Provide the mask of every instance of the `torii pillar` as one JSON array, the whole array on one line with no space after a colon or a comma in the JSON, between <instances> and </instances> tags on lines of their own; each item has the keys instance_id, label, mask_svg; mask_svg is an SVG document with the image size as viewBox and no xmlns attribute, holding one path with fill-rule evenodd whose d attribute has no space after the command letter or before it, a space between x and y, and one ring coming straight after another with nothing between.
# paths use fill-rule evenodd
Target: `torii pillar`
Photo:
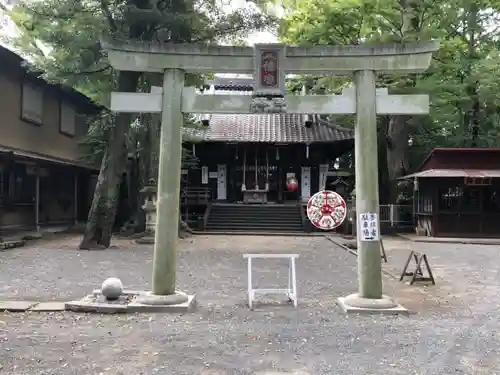
<instances>
[{"instance_id":1,"label":"torii pillar","mask_svg":"<svg viewBox=\"0 0 500 375\"><path fill-rule=\"evenodd\" d=\"M212 46L179 44L153 44L129 41L123 42L102 42L111 64L116 70L164 73L163 93L112 93L111 110L126 112L162 112L162 124L155 249L153 273L153 297L157 299L149 303L162 303L175 295L175 263L178 219L182 113L211 114L236 114L282 112L301 114L356 114L355 138L356 174L356 207L358 231L358 293L337 300L345 312L405 312L390 298L383 295L379 243L379 214L376 115L389 115L427 114L429 109L428 95L387 95L386 89L377 91L375 87L376 74L400 74L424 72L429 67L433 53L439 49L439 42L384 45L303 47L269 44L257 45L253 47ZM227 73L254 74L256 78L255 97L240 95L197 95L194 89L183 87L184 73ZM354 78L355 94L284 96L285 73L302 74L350 75Z\"/></svg>"}]
</instances>

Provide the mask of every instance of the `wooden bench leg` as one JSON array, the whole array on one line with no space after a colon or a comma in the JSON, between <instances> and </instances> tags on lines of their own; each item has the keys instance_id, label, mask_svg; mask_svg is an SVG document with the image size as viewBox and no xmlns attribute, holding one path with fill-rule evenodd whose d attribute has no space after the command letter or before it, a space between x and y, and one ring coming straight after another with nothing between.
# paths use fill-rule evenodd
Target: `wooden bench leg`
<instances>
[{"instance_id":1,"label":"wooden bench leg","mask_svg":"<svg viewBox=\"0 0 500 375\"><path fill-rule=\"evenodd\" d=\"M247 264L248 280L247 279L248 285L248 305L251 310L253 307L253 295L252 276L252 258L250 257L249 256Z\"/></svg>"},{"instance_id":2,"label":"wooden bench leg","mask_svg":"<svg viewBox=\"0 0 500 375\"><path fill-rule=\"evenodd\" d=\"M297 307L297 294L296 277L295 258L291 258L291 263L292 283L293 303L294 307Z\"/></svg>"}]
</instances>

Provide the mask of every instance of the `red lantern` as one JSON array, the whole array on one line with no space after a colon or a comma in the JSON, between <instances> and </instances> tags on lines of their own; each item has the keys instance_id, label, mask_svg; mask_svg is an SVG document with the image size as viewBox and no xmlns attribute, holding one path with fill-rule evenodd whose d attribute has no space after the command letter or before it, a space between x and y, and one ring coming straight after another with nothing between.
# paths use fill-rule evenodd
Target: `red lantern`
<instances>
[{"instance_id":1,"label":"red lantern","mask_svg":"<svg viewBox=\"0 0 500 375\"><path fill-rule=\"evenodd\" d=\"M287 179L287 185L286 183L287 189L287 190L293 192L297 190L298 188L298 184L297 180L293 177L291 177Z\"/></svg>"}]
</instances>

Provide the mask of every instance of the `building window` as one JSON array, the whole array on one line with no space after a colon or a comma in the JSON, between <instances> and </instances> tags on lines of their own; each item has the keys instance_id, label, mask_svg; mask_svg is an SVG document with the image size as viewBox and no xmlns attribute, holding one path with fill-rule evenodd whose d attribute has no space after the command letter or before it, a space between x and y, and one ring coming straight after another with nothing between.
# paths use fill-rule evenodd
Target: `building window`
<instances>
[{"instance_id":1,"label":"building window","mask_svg":"<svg viewBox=\"0 0 500 375\"><path fill-rule=\"evenodd\" d=\"M74 107L64 102L61 102L60 109L60 132L66 135L71 136L76 136L76 112Z\"/></svg>"},{"instance_id":2,"label":"building window","mask_svg":"<svg viewBox=\"0 0 500 375\"><path fill-rule=\"evenodd\" d=\"M0 166L0 207L4 205L6 201L6 197L8 193L6 183L6 174L8 178L8 176L5 170L5 166Z\"/></svg>"},{"instance_id":3,"label":"building window","mask_svg":"<svg viewBox=\"0 0 500 375\"><path fill-rule=\"evenodd\" d=\"M500 214L500 187L496 186L490 186L484 188L483 197L483 203L482 201L483 210L487 213L496 214Z\"/></svg>"},{"instance_id":4,"label":"building window","mask_svg":"<svg viewBox=\"0 0 500 375\"><path fill-rule=\"evenodd\" d=\"M0 203L3 205L29 205L33 204L35 196L35 188L36 178L33 167L20 164L15 164L8 167L4 167L1 173L0 180Z\"/></svg>"},{"instance_id":5,"label":"building window","mask_svg":"<svg viewBox=\"0 0 500 375\"><path fill-rule=\"evenodd\" d=\"M32 123L41 125L43 122L43 89L32 84L24 82L22 88L21 118L24 120Z\"/></svg>"},{"instance_id":6,"label":"building window","mask_svg":"<svg viewBox=\"0 0 500 375\"><path fill-rule=\"evenodd\" d=\"M460 211L460 205L463 195L463 191L461 187L450 187L446 188L440 188L438 191L438 211L447 211L456 212Z\"/></svg>"},{"instance_id":7,"label":"building window","mask_svg":"<svg viewBox=\"0 0 500 375\"><path fill-rule=\"evenodd\" d=\"M419 193L418 196L417 202L418 202L417 208L417 212L426 214L431 213L433 212L432 201L432 197L428 195L425 195L425 193Z\"/></svg>"},{"instance_id":8,"label":"building window","mask_svg":"<svg viewBox=\"0 0 500 375\"><path fill-rule=\"evenodd\" d=\"M481 212L481 203L482 195L481 195L483 188L481 187L465 186L463 189L463 195L460 207L461 211L472 212Z\"/></svg>"}]
</instances>

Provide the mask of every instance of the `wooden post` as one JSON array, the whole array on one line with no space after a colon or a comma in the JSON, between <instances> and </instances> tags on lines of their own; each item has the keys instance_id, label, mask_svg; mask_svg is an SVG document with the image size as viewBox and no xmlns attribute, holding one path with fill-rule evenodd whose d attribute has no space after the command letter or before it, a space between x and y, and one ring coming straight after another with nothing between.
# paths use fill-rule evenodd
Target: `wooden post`
<instances>
[{"instance_id":1,"label":"wooden post","mask_svg":"<svg viewBox=\"0 0 500 375\"><path fill-rule=\"evenodd\" d=\"M35 219L36 231L40 233L40 217L39 219L40 213L40 177L38 167L36 170L35 192Z\"/></svg>"},{"instance_id":2,"label":"wooden post","mask_svg":"<svg viewBox=\"0 0 500 375\"><path fill-rule=\"evenodd\" d=\"M73 209L74 223L76 226L78 223L78 172L76 171L74 175L74 205Z\"/></svg>"},{"instance_id":3,"label":"wooden post","mask_svg":"<svg viewBox=\"0 0 500 375\"><path fill-rule=\"evenodd\" d=\"M154 295L170 295L175 294L176 274L176 255L178 238L180 189L182 146L182 127L183 119L181 111L181 101L184 82L184 71L177 69L166 69L164 74L163 87L163 102L162 120L160 136L159 168L157 204L157 213L154 250L152 291Z\"/></svg>"},{"instance_id":4,"label":"wooden post","mask_svg":"<svg viewBox=\"0 0 500 375\"><path fill-rule=\"evenodd\" d=\"M390 224L391 228L394 228L396 220L395 219L395 215L394 204L390 204L389 207Z\"/></svg>"},{"instance_id":5,"label":"wooden post","mask_svg":"<svg viewBox=\"0 0 500 375\"><path fill-rule=\"evenodd\" d=\"M247 149L245 146L244 151L243 164L242 173L243 171L242 181L242 185L241 190L244 191L246 190L246 169L247 153Z\"/></svg>"}]
</instances>

